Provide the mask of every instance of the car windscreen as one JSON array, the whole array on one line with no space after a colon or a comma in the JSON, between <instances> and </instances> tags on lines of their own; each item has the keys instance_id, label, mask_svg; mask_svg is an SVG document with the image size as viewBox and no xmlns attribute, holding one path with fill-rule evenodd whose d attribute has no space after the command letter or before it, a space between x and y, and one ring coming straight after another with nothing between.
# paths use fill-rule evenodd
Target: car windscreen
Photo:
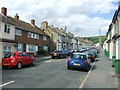
<instances>
[{"instance_id":1,"label":"car windscreen","mask_svg":"<svg viewBox=\"0 0 120 90\"><path fill-rule=\"evenodd\" d=\"M62 51L54 51L54 53L62 53Z\"/></svg>"},{"instance_id":2,"label":"car windscreen","mask_svg":"<svg viewBox=\"0 0 120 90\"><path fill-rule=\"evenodd\" d=\"M8 53L4 55L4 58L8 58L16 55L13 53Z\"/></svg>"},{"instance_id":3,"label":"car windscreen","mask_svg":"<svg viewBox=\"0 0 120 90\"><path fill-rule=\"evenodd\" d=\"M86 60L87 59L86 55L77 54L73 54L72 53L71 58L84 59Z\"/></svg>"}]
</instances>

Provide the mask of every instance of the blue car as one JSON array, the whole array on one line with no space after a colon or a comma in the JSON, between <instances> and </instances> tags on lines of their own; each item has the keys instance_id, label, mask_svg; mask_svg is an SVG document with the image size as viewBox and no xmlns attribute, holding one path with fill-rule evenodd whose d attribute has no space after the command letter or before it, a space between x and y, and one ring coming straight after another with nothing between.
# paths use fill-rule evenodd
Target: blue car
<instances>
[{"instance_id":1,"label":"blue car","mask_svg":"<svg viewBox=\"0 0 120 90\"><path fill-rule=\"evenodd\" d=\"M88 71L89 71L91 66L90 63L89 58L88 60L87 54L83 53L76 53L78 52L74 53L70 56L72 57L67 61L67 68L70 69L76 68L77 69L82 69Z\"/></svg>"}]
</instances>

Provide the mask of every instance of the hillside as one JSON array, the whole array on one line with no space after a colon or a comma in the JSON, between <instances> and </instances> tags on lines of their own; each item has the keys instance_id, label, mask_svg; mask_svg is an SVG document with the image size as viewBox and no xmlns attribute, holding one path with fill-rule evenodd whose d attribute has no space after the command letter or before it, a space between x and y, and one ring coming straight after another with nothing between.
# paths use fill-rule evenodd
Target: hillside
<instances>
[{"instance_id":1,"label":"hillside","mask_svg":"<svg viewBox=\"0 0 120 90\"><path fill-rule=\"evenodd\" d=\"M93 42L94 44L99 43L99 36L94 36L92 37L84 37L84 39L88 39L88 40ZM104 35L105 36L101 36L101 44L102 46L105 40L106 40L106 36Z\"/></svg>"}]
</instances>

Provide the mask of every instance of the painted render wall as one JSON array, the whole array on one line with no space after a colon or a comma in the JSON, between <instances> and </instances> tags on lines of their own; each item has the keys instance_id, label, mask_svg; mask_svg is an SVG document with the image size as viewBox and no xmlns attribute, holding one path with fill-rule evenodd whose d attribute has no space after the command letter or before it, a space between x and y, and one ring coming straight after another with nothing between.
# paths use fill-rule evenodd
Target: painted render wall
<instances>
[{"instance_id":1,"label":"painted render wall","mask_svg":"<svg viewBox=\"0 0 120 90\"><path fill-rule=\"evenodd\" d=\"M5 26L4 28L5 23L1 22L1 27L0 34L0 38L8 39L15 40L15 26L9 24L10 26L10 34L8 34L4 33L4 30Z\"/></svg>"},{"instance_id":2,"label":"painted render wall","mask_svg":"<svg viewBox=\"0 0 120 90\"><path fill-rule=\"evenodd\" d=\"M120 59L120 39L119 37L116 41L116 59Z\"/></svg>"},{"instance_id":3,"label":"painted render wall","mask_svg":"<svg viewBox=\"0 0 120 90\"><path fill-rule=\"evenodd\" d=\"M0 44L0 63L2 59L2 58L3 54L2 56L3 51L3 47L1 41Z\"/></svg>"},{"instance_id":4,"label":"painted render wall","mask_svg":"<svg viewBox=\"0 0 120 90\"><path fill-rule=\"evenodd\" d=\"M12 52L16 51L17 49L17 48L13 46L16 44L12 43L6 43L0 42L0 62L1 62L3 55L3 47L6 46L11 46L12 48Z\"/></svg>"},{"instance_id":5,"label":"painted render wall","mask_svg":"<svg viewBox=\"0 0 120 90\"><path fill-rule=\"evenodd\" d=\"M110 54L109 58L112 59L113 53L113 41L111 41L110 46ZM114 24L111 31L111 37L115 36L114 35Z\"/></svg>"}]
</instances>

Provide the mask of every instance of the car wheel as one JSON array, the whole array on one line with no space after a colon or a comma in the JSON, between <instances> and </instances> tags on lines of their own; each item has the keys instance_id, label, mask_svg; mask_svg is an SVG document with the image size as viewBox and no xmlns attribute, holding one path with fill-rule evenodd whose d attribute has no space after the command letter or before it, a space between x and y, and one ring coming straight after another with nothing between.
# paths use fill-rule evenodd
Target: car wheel
<instances>
[{"instance_id":1,"label":"car wheel","mask_svg":"<svg viewBox=\"0 0 120 90\"><path fill-rule=\"evenodd\" d=\"M54 57L51 58L54 59Z\"/></svg>"},{"instance_id":2,"label":"car wheel","mask_svg":"<svg viewBox=\"0 0 120 90\"><path fill-rule=\"evenodd\" d=\"M68 65L67 68L69 71L71 69Z\"/></svg>"},{"instance_id":3,"label":"car wheel","mask_svg":"<svg viewBox=\"0 0 120 90\"><path fill-rule=\"evenodd\" d=\"M17 68L20 69L22 68L22 63L20 62L17 63Z\"/></svg>"},{"instance_id":4,"label":"car wheel","mask_svg":"<svg viewBox=\"0 0 120 90\"><path fill-rule=\"evenodd\" d=\"M36 65L36 61L34 60L33 59L32 66L35 66Z\"/></svg>"},{"instance_id":5,"label":"car wheel","mask_svg":"<svg viewBox=\"0 0 120 90\"><path fill-rule=\"evenodd\" d=\"M91 70L90 69L90 65L89 65L86 70L87 71Z\"/></svg>"}]
</instances>

